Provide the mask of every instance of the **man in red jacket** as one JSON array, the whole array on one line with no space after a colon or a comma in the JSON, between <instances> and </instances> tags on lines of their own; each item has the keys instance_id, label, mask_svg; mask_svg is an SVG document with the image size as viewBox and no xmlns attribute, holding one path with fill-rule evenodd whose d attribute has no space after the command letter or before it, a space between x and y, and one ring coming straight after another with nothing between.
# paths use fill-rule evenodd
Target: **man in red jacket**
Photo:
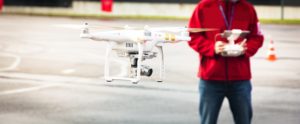
<instances>
[{"instance_id":1,"label":"man in red jacket","mask_svg":"<svg viewBox=\"0 0 300 124\"><path fill-rule=\"evenodd\" d=\"M234 118L235 124L250 124L252 117L251 92L252 88L250 80L251 78L250 59L258 50L262 46L264 38L260 31L257 15L253 6L245 0L201 0L197 6L190 20L189 25L190 28L215 28L220 30L215 31L198 33L190 33L191 39L189 46L199 53L200 63L198 75L200 79L199 87L200 97L199 111L200 115L201 124L216 124L219 112L225 97L228 99L232 113ZM227 39L217 36L225 30L231 30L236 29L251 31L245 38L240 38L235 41L236 44L240 44L242 49L242 55L234 57L223 56L224 48L228 43ZM240 43L245 40L247 42Z\"/></svg>"}]
</instances>

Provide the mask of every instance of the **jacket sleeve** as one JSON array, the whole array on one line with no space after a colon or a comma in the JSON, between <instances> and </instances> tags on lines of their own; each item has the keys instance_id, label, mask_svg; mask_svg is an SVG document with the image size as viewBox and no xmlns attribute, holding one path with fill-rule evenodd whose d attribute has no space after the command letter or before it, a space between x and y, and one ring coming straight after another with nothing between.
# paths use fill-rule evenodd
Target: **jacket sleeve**
<instances>
[{"instance_id":1,"label":"jacket sleeve","mask_svg":"<svg viewBox=\"0 0 300 124\"><path fill-rule=\"evenodd\" d=\"M258 50L263 44L264 37L262 33L260 28L259 23L257 16L257 15L254 8L252 6L252 13L253 17L250 21L250 23L249 27L250 33L247 37L247 50L245 52L245 56L248 57L252 57Z\"/></svg>"},{"instance_id":2,"label":"jacket sleeve","mask_svg":"<svg viewBox=\"0 0 300 124\"><path fill-rule=\"evenodd\" d=\"M202 33L190 33L191 40L188 42L189 46L197 52L202 56L213 57L215 53L214 52L214 41L210 40L207 39L204 32L200 32ZM194 11L193 14L190 19L189 23L189 27L192 28L202 28L201 20L202 16L200 6L199 8L199 4Z\"/></svg>"}]
</instances>

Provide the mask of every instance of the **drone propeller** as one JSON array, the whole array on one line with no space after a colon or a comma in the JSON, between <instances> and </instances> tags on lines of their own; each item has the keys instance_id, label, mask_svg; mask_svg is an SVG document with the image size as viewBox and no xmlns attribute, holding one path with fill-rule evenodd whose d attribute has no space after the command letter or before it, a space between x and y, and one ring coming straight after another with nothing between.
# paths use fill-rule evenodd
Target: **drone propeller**
<instances>
[{"instance_id":1,"label":"drone propeller","mask_svg":"<svg viewBox=\"0 0 300 124\"><path fill-rule=\"evenodd\" d=\"M160 31L175 32L173 33L180 32L188 32L195 33L200 32L215 31L220 29L208 28L195 28L179 27L163 27L161 28L149 28L152 30L156 31Z\"/></svg>"},{"instance_id":2,"label":"drone propeller","mask_svg":"<svg viewBox=\"0 0 300 124\"><path fill-rule=\"evenodd\" d=\"M98 25L97 23L97 26L92 25L91 27L89 24L88 28L103 29L117 29L122 30L120 29L131 30L143 30L160 31L164 31L176 33L177 32L187 32L196 33L200 32L215 31L219 30L220 29L210 28L196 28L178 27L150 27L147 25L146 25L143 27L131 27L127 25L123 26L119 26L103 25ZM55 27L59 27L75 29L80 29L87 28L87 23L84 24L86 25L70 24L60 24L54 25Z\"/></svg>"},{"instance_id":3,"label":"drone propeller","mask_svg":"<svg viewBox=\"0 0 300 124\"><path fill-rule=\"evenodd\" d=\"M87 23L83 24L85 25L79 24L57 24L52 26L65 28L76 29L82 29L87 27L87 24L89 28L100 29L126 29L124 28L129 29L131 29L131 27L127 26L122 27L120 26L115 26L101 25L93 26L95 25L90 25Z\"/></svg>"},{"instance_id":4,"label":"drone propeller","mask_svg":"<svg viewBox=\"0 0 300 124\"><path fill-rule=\"evenodd\" d=\"M186 28L188 32L195 33L202 32L215 31L219 30L220 29L210 28Z\"/></svg>"},{"instance_id":5,"label":"drone propeller","mask_svg":"<svg viewBox=\"0 0 300 124\"><path fill-rule=\"evenodd\" d=\"M81 25L77 24L57 24L52 26L59 27L67 28L76 29L82 29L87 27L87 25L89 25L88 28L101 29L118 29L116 30L120 29L119 30L125 29L126 30L147 30L152 29L147 25L146 25L143 27L134 27L126 25L124 26L117 26L105 25L101 25L97 24L97 26L91 25L87 23L83 24L85 25L79 24Z\"/></svg>"},{"instance_id":6,"label":"drone propeller","mask_svg":"<svg viewBox=\"0 0 300 124\"><path fill-rule=\"evenodd\" d=\"M57 27L68 28L75 29L79 29L84 28L84 25L68 24L56 24L52 26Z\"/></svg>"},{"instance_id":7,"label":"drone propeller","mask_svg":"<svg viewBox=\"0 0 300 124\"><path fill-rule=\"evenodd\" d=\"M82 29L87 27L86 23L85 25L71 24L57 24L52 26L65 28L76 29ZM98 28L101 29L99 28L103 29L103 27L93 26L87 26L90 28Z\"/></svg>"}]
</instances>

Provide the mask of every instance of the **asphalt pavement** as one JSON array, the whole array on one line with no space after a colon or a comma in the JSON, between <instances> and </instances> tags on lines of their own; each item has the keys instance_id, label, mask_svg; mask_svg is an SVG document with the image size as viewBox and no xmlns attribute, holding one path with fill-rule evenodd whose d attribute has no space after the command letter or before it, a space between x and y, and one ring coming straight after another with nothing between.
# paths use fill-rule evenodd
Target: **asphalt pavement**
<instances>
[{"instance_id":1,"label":"asphalt pavement","mask_svg":"<svg viewBox=\"0 0 300 124\"><path fill-rule=\"evenodd\" d=\"M64 28L58 25L73 24L83 25L86 21L91 25L98 25L121 26L127 25L135 27L142 27L146 25L155 27L160 26L185 26L188 21L172 20L128 20L108 19L104 20L96 19L80 19L57 17L45 17L10 15L0 15L0 123L11 124L134 124L199 124L198 107L198 80L196 76L198 65L198 58L196 53L188 47L186 43L168 44L164 45L166 64L166 76L163 83L155 82L156 69L154 69L154 77L149 78L145 77L137 84L126 81L105 82L103 78L104 59L106 43L87 40L78 38L81 30L75 27ZM266 37L264 45L252 59L253 85L253 107L254 111L253 124L300 124L300 64L300 42L299 38L300 30L300 25L267 25L263 24L262 29ZM219 118L219 124L233 124L232 116L227 101L225 99ZM275 51L279 60L272 62L266 60L268 45L272 39L275 44ZM119 61L114 61L115 70L111 73L118 74ZM156 66L155 59L148 63ZM104 29L93 29L92 32Z\"/></svg>"}]
</instances>

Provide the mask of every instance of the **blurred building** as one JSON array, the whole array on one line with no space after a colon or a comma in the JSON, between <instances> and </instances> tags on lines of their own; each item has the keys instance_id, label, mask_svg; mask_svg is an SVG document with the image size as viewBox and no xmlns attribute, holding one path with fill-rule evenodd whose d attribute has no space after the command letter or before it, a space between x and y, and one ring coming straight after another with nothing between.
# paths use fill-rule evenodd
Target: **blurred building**
<instances>
[{"instance_id":1,"label":"blurred building","mask_svg":"<svg viewBox=\"0 0 300 124\"><path fill-rule=\"evenodd\" d=\"M73 14L88 15L95 15L118 16L156 16L173 17L177 17L188 18L191 14L199 0L114 0L113 11L110 13L102 12L100 8L100 0L4 0L4 13L18 13L41 14L49 14L53 15L58 14L63 15L61 14L75 15ZM300 0L251 0L247 0L254 4L257 10L259 18L272 19L280 19L283 14L285 18L292 19L300 19ZM281 4L282 6L282 1L284 1L284 11L282 11Z\"/></svg>"},{"instance_id":2,"label":"blurred building","mask_svg":"<svg viewBox=\"0 0 300 124\"><path fill-rule=\"evenodd\" d=\"M72 2L75 1L101 1L99 0L5 0L5 4L8 5L16 5L23 6L21 5L32 6L47 6L52 7L56 6L61 7L68 7L72 6ZM149 3L177 3L181 4L192 3L196 3L200 1L198 0L113 0L116 2L130 2ZM250 2L256 5L281 5L281 1L283 0L247 0ZM298 0L284 0L285 5L290 6L300 6L300 1Z\"/></svg>"}]
</instances>

